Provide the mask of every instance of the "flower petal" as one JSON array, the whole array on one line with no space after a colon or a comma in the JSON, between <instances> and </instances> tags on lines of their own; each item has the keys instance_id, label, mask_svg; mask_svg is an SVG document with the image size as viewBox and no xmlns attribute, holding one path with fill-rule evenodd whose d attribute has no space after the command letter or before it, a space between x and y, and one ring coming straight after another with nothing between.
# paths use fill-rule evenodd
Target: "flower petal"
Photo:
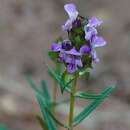
<instances>
[{"instance_id":1,"label":"flower petal","mask_svg":"<svg viewBox=\"0 0 130 130\"><path fill-rule=\"evenodd\" d=\"M67 67L67 69L68 73L72 74L78 70L76 69L78 69L76 65L72 64L68 64Z\"/></svg>"},{"instance_id":2,"label":"flower petal","mask_svg":"<svg viewBox=\"0 0 130 130\"><path fill-rule=\"evenodd\" d=\"M64 50L61 50L59 55L59 59L62 63L63 62L66 60L66 54Z\"/></svg>"},{"instance_id":3,"label":"flower petal","mask_svg":"<svg viewBox=\"0 0 130 130\"><path fill-rule=\"evenodd\" d=\"M84 28L85 32L85 38L86 40L90 40L92 37L93 36L97 34L98 33L96 29L93 27L89 27L85 26Z\"/></svg>"},{"instance_id":4,"label":"flower petal","mask_svg":"<svg viewBox=\"0 0 130 130\"><path fill-rule=\"evenodd\" d=\"M63 26L62 24L62 31L70 31L72 27L72 22L69 18Z\"/></svg>"},{"instance_id":5,"label":"flower petal","mask_svg":"<svg viewBox=\"0 0 130 130\"><path fill-rule=\"evenodd\" d=\"M100 61L99 58L98 58L95 50L94 49L91 53L92 56L92 60L95 62L93 63L98 63Z\"/></svg>"},{"instance_id":6,"label":"flower petal","mask_svg":"<svg viewBox=\"0 0 130 130\"><path fill-rule=\"evenodd\" d=\"M93 18L89 19L87 26L92 27L96 27L101 25L102 23L102 21L95 17L91 17Z\"/></svg>"},{"instance_id":7,"label":"flower petal","mask_svg":"<svg viewBox=\"0 0 130 130\"><path fill-rule=\"evenodd\" d=\"M83 45L80 49L80 53L83 54L89 54L91 50L91 48L89 46L85 45Z\"/></svg>"},{"instance_id":8,"label":"flower petal","mask_svg":"<svg viewBox=\"0 0 130 130\"><path fill-rule=\"evenodd\" d=\"M81 53L79 52L73 47L70 51L66 51L66 54L68 54L76 56L81 56Z\"/></svg>"},{"instance_id":9,"label":"flower petal","mask_svg":"<svg viewBox=\"0 0 130 130\"><path fill-rule=\"evenodd\" d=\"M106 45L107 43L106 42L102 37L94 36L92 40L91 45L96 48L97 47L101 47Z\"/></svg>"},{"instance_id":10,"label":"flower petal","mask_svg":"<svg viewBox=\"0 0 130 130\"><path fill-rule=\"evenodd\" d=\"M72 3L68 4L67 3L64 7L65 10L68 14L71 21L74 22L76 19L79 13L78 12L75 5Z\"/></svg>"},{"instance_id":11,"label":"flower petal","mask_svg":"<svg viewBox=\"0 0 130 130\"><path fill-rule=\"evenodd\" d=\"M51 50L57 52L61 50L61 45L56 43L52 43L51 48Z\"/></svg>"},{"instance_id":12,"label":"flower petal","mask_svg":"<svg viewBox=\"0 0 130 130\"><path fill-rule=\"evenodd\" d=\"M74 58L76 57L73 57L67 56L65 60L65 62L71 64L75 64L77 66L82 67L83 65L81 59L78 57Z\"/></svg>"},{"instance_id":13,"label":"flower petal","mask_svg":"<svg viewBox=\"0 0 130 130\"><path fill-rule=\"evenodd\" d=\"M78 59L75 59L75 64L80 67L84 67L83 66L82 62L80 58L76 58Z\"/></svg>"}]
</instances>

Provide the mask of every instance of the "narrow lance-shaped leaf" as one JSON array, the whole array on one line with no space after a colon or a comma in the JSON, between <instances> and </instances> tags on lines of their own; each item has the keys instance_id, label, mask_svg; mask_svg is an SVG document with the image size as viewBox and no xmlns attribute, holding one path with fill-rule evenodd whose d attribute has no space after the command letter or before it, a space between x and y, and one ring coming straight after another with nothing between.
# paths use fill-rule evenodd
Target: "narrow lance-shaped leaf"
<instances>
[{"instance_id":1,"label":"narrow lance-shaped leaf","mask_svg":"<svg viewBox=\"0 0 130 130\"><path fill-rule=\"evenodd\" d=\"M59 125L65 128L69 129L69 128L66 124L62 123L56 119L56 118L51 112L48 108L46 104L42 99L40 95L36 95L38 96L39 103L42 104L40 106L42 114L43 112L44 121L46 125L49 123L53 122L52 123L53 126L54 122L54 121ZM47 119L51 121L47 121L49 122L46 124ZM43 123L41 120L40 118L40 123ZM39 118L38 117L38 119L39 119Z\"/></svg>"},{"instance_id":2,"label":"narrow lance-shaped leaf","mask_svg":"<svg viewBox=\"0 0 130 130\"><path fill-rule=\"evenodd\" d=\"M88 115L100 105L107 96L111 93L114 88L115 87L109 87L109 89L108 87L106 91L102 93L102 95L100 99L96 99L88 106L78 115L74 118L73 125L75 126L82 122Z\"/></svg>"},{"instance_id":3,"label":"narrow lance-shaped leaf","mask_svg":"<svg viewBox=\"0 0 130 130\"><path fill-rule=\"evenodd\" d=\"M56 119L56 118L46 107L46 110L48 113L56 123L62 127L69 129L70 129L69 126L68 126L65 124Z\"/></svg>"},{"instance_id":4,"label":"narrow lance-shaped leaf","mask_svg":"<svg viewBox=\"0 0 130 130\"><path fill-rule=\"evenodd\" d=\"M45 81L46 80L41 80L41 87L43 95L45 98L46 99L48 108L51 109L52 105L51 101L52 103L51 98L51 97L48 90L47 85ZM48 102L49 102L49 103L48 104Z\"/></svg>"},{"instance_id":5,"label":"narrow lance-shaped leaf","mask_svg":"<svg viewBox=\"0 0 130 130\"><path fill-rule=\"evenodd\" d=\"M76 97L84 99L100 99L101 98L103 94L107 92L108 88L107 88L104 90L99 94L95 94L84 92L78 92L75 94L75 98Z\"/></svg>"},{"instance_id":6,"label":"narrow lance-shaped leaf","mask_svg":"<svg viewBox=\"0 0 130 130\"><path fill-rule=\"evenodd\" d=\"M66 91L70 92L72 90L68 89L71 87L69 85L65 85L63 81L62 80L61 76L56 73L49 67L48 66L48 71L51 76L57 81L59 85L57 85L61 87L60 88L61 90L65 88ZM68 86L68 87L67 88L67 86Z\"/></svg>"},{"instance_id":7,"label":"narrow lance-shaped leaf","mask_svg":"<svg viewBox=\"0 0 130 130\"><path fill-rule=\"evenodd\" d=\"M42 100L41 96L37 93L36 92L36 97L39 104L42 115L45 122L47 126L48 130L57 130L55 123L48 113L47 113L45 109L46 105L46 102L43 100Z\"/></svg>"},{"instance_id":8,"label":"narrow lance-shaped leaf","mask_svg":"<svg viewBox=\"0 0 130 130\"><path fill-rule=\"evenodd\" d=\"M52 102L48 100L46 100L45 95L44 97L43 92L41 92L35 84L31 77L27 76L26 78L31 88L37 93L42 96L42 99L47 102L49 103L47 104L52 104Z\"/></svg>"}]
</instances>

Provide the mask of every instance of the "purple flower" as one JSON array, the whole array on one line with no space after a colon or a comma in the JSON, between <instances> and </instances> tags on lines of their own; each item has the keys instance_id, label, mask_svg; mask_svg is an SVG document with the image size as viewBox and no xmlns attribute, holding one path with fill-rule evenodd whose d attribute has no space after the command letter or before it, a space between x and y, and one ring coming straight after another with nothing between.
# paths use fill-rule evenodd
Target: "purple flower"
<instances>
[{"instance_id":1,"label":"purple flower","mask_svg":"<svg viewBox=\"0 0 130 130\"><path fill-rule=\"evenodd\" d=\"M92 47L96 48L97 47L101 47L106 45L107 43L106 42L102 37L94 36L92 39L91 43L89 43L93 46Z\"/></svg>"},{"instance_id":2,"label":"purple flower","mask_svg":"<svg viewBox=\"0 0 130 130\"><path fill-rule=\"evenodd\" d=\"M73 48L69 51L64 52L66 53L65 63L67 63L67 71L70 73L75 73L73 72L77 71L78 67L82 67L83 65L81 59L81 53L79 52L74 48Z\"/></svg>"},{"instance_id":3,"label":"purple flower","mask_svg":"<svg viewBox=\"0 0 130 130\"><path fill-rule=\"evenodd\" d=\"M95 50L93 49L91 52L92 60L95 62L93 63L98 63L99 62L99 58L98 58Z\"/></svg>"},{"instance_id":4,"label":"purple flower","mask_svg":"<svg viewBox=\"0 0 130 130\"><path fill-rule=\"evenodd\" d=\"M94 27L88 27L87 24L84 28L85 32L85 38L86 40L90 40L91 39L93 35L97 35L98 32L97 31Z\"/></svg>"},{"instance_id":5,"label":"purple flower","mask_svg":"<svg viewBox=\"0 0 130 130\"><path fill-rule=\"evenodd\" d=\"M101 25L102 23L102 21L95 17L91 17L93 18L89 19L87 26L90 27L96 27Z\"/></svg>"},{"instance_id":6,"label":"purple flower","mask_svg":"<svg viewBox=\"0 0 130 130\"><path fill-rule=\"evenodd\" d=\"M92 17L92 18L88 20L88 24L84 26L85 36L86 41L87 40L91 40L92 36L94 36L98 34L97 29L96 31L96 27L101 25L102 21L97 19L96 17Z\"/></svg>"},{"instance_id":7,"label":"purple flower","mask_svg":"<svg viewBox=\"0 0 130 130\"><path fill-rule=\"evenodd\" d=\"M77 56L81 56L81 53L76 50L74 46L70 51L66 51L66 54Z\"/></svg>"},{"instance_id":8,"label":"purple flower","mask_svg":"<svg viewBox=\"0 0 130 130\"><path fill-rule=\"evenodd\" d=\"M53 43L52 42L51 49L51 50L55 52L59 52L61 49L61 44Z\"/></svg>"},{"instance_id":9,"label":"purple flower","mask_svg":"<svg viewBox=\"0 0 130 130\"><path fill-rule=\"evenodd\" d=\"M82 67L83 65L80 57L68 56L67 56L65 60L65 62L71 64L75 64L77 66Z\"/></svg>"},{"instance_id":10,"label":"purple flower","mask_svg":"<svg viewBox=\"0 0 130 130\"><path fill-rule=\"evenodd\" d=\"M83 65L80 57L70 56L68 56L65 61L66 61L67 65L67 71L72 74L73 73L77 71L78 69L78 67L82 67Z\"/></svg>"},{"instance_id":11,"label":"purple flower","mask_svg":"<svg viewBox=\"0 0 130 130\"><path fill-rule=\"evenodd\" d=\"M65 11L66 11L69 17L69 18L66 22L62 27L62 30L65 31L70 31L72 27L73 22L75 21L79 13L78 12L75 5L71 3L70 4L66 4L64 7Z\"/></svg>"},{"instance_id":12,"label":"purple flower","mask_svg":"<svg viewBox=\"0 0 130 130\"><path fill-rule=\"evenodd\" d=\"M103 22L95 17L91 17L93 18L89 19L87 25L84 26L85 35L85 39L90 42L91 51L90 55L91 54L92 59L95 63L99 62L99 58L98 60L95 49L97 47L101 47L106 45L106 41L101 37L97 36L98 33L96 27L100 26L102 23ZM81 47L81 51L85 50L84 49L84 46L83 49Z\"/></svg>"},{"instance_id":13,"label":"purple flower","mask_svg":"<svg viewBox=\"0 0 130 130\"><path fill-rule=\"evenodd\" d=\"M91 48L87 45L83 45L80 49L80 53L84 55L85 54L89 54L91 52Z\"/></svg>"},{"instance_id":14,"label":"purple flower","mask_svg":"<svg viewBox=\"0 0 130 130\"><path fill-rule=\"evenodd\" d=\"M72 74L76 72L78 69L78 67L74 64L69 64L68 63L67 68L68 73Z\"/></svg>"}]
</instances>

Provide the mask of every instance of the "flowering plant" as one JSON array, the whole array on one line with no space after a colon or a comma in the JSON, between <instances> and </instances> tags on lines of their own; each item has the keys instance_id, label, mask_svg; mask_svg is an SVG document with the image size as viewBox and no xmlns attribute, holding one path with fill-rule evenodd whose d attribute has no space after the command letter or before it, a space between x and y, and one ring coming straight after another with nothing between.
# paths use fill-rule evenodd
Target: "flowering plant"
<instances>
[{"instance_id":1,"label":"flowering plant","mask_svg":"<svg viewBox=\"0 0 130 130\"><path fill-rule=\"evenodd\" d=\"M39 104L41 110L42 116L36 116L39 121L41 125L44 130L57 130L57 124L69 130L73 130L73 128L82 122L93 110L99 106L102 102L112 91L114 87L109 87L107 88L99 94L94 94L86 92L80 92L76 90L76 87L77 79L83 75L91 73L90 72L92 68L93 70L93 64L95 64L99 62L99 58L97 57L96 50L94 50L98 47L101 47L106 45L107 44L105 40L100 36L98 36L97 26L98 28L102 23L102 21L95 17L89 18L89 19L80 15L76 8L75 4L70 3L65 5L64 8L67 13L69 17L69 19L62 26L62 31L67 32L68 36L68 38L64 40L61 38L57 39L57 41L53 42L50 49L49 54L48 52L49 57L53 60L56 65L56 69L54 70L49 67L48 66L48 71L50 75L55 81L53 91L53 97L52 99L47 88L46 82L43 79L41 82L41 89L40 89L36 86L31 78L27 78L31 86L34 90L35 91L37 100ZM55 111L57 104L59 104L56 100L56 91L58 86L61 89L62 95L64 91L65 91L70 94L70 107L69 105L70 110L69 115L68 124L65 124L58 120L55 115ZM75 100L76 98L92 100L93 101L89 104L91 105L86 106L82 112L75 116L74 114Z\"/></svg>"}]
</instances>

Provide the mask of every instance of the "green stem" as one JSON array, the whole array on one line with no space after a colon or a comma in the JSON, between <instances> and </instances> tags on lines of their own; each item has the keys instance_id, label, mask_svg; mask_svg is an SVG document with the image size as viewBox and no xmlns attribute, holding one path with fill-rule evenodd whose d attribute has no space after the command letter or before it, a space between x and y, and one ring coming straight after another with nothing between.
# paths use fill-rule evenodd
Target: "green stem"
<instances>
[{"instance_id":1,"label":"green stem","mask_svg":"<svg viewBox=\"0 0 130 130\"><path fill-rule=\"evenodd\" d=\"M76 85L77 79L75 79L72 84L71 92L70 97L70 106L69 119L69 124L70 130L73 130L73 123L74 109L75 97L74 96L76 92Z\"/></svg>"}]
</instances>

